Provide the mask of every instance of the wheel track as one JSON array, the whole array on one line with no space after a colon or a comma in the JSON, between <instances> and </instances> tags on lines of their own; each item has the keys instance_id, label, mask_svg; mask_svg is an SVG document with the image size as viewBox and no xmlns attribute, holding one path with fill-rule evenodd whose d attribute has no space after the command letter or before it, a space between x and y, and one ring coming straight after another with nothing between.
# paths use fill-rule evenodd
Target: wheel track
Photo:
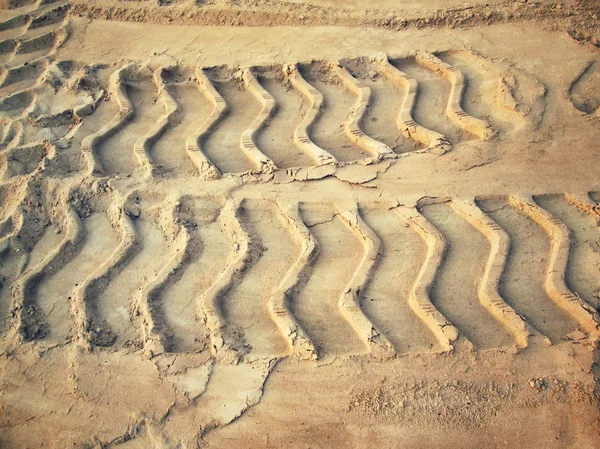
<instances>
[{"instance_id":1,"label":"wheel track","mask_svg":"<svg viewBox=\"0 0 600 449\"><path fill-rule=\"evenodd\" d=\"M567 287L596 310L600 311L600 283L597 277L598 269L600 265L600 236L598 228L598 220L599 216L597 205L592 201L587 193L555 195L535 196L536 203L564 223L571 231L571 247L568 267L565 277Z\"/></svg>"},{"instance_id":2,"label":"wheel track","mask_svg":"<svg viewBox=\"0 0 600 449\"><path fill-rule=\"evenodd\" d=\"M309 93L313 94L312 90L320 92L322 97L321 112L310 128L310 138L319 147L323 148L335 158L339 163L354 161L369 158L369 154L350 140L346 134L343 125L351 111L354 102L352 93L342 86L339 78L331 69L330 63L322 62L299 66L303 77L310 86Z\"/></svg>"},{"instance_id":3,"label":"wheel track","mask_svg":"<svg viewBox=\"0 0 600 449\"><path fill-rule=\"evenodd\" d=\"M361 128L361 123L363 120L371 98L371 91L369 87L355 78L344 68L338 64L334 64L332 67L345 86L357 95L357 100L347 119L344 123L345 132L349 139L365 150L371 153L376 160L379 161L395 154L387 145L372 138L366 135Z\"/></svg>"},{"instance_id":4,"label":"wheel track","mask_svg":"<svg viewBox=\"0 0 600 449\"><path fill-rule=\"evenodd\" d=\"M294 132L294 142L310 156L311 155L317 166L337 163L336 159L328 152L314 143L310 136L310 131L321 112L323 100L323 95L309 84L302 76L296 65L288 65L283 67L284 74L295 89L302 93L310 102L310 108L299 125Z\"/></svg>"},{"instance_id":5,"label":"wheel track","mask_svg":"<svg viewBox=\"0 0 600 449\"><path fill-rule=\"evenodd\" d=\"M341 158L339 165L372 163L405 155L393 153L390 147L365 133L361 126L370 113L371 91L367 84L353 76L345 65L384 74L382 85L388 82L402 86L406 93L396 121L404 135L428 147L415 153L427 151L440 154L450 149L451 145L445 137L418 124L423 117L413 117L413 110L432 112L436 124L451 120L435 116L433 104L441 91L437 75L433 72L425 77L426 89L419 95L417 81L393 66L385 55L379 55L366 63L364 58L331 63L318 62L303 66L302 70L324 91L329 102L324 104L324 96L303 78L296 65L246 68L235 73L227 67L197 68L196 78L199 89L213 106L213 111L196 131L187 137L185 146L188 156L203 179L215 179L224 174L242 176L272 172L278 169L273 159L262 152L258 141L267 133L278 132L277 126L286 118L273 113L277 107L274 97L263 87L254 74L281 68L286 80L310 102L310 107L294 132L294 142L318 165L338 165L336 159L320 143L335 138ZM166 68L162 68L152 77L163 107L161 112L152 106L149 90L144 88L149 70L130 63L117 71L109 81L108 92L119 111L109 123L84 139L82 147L90 172L97 177L131 175L143 177L154 170L153 148L161 147L161 155L166 152L167 142L175 141L173 130L182 114L173 95L179 83L167 86L164 79ZM0 107L17 121L35 111L37 86L15 92L12 97L4 99ZM452 77L448 104L460 103L465 80L452 67L433 57L436 64ZM421 57L396 60L394 64L408 67L419 77L432 70L420 68ZM74 123L81 120L81 116L92 113L99 98L92 98L91 102L73 110ZM190 175L179 158L176 166L156 174L171 176ZM293 158L285 154L293 152L292 146L271 146L270 152L286 161ZM20 77L8 69L3 75L6 88ZM63 115L38 114L37 121L55 121L63 120ZM471 126L479 121L469 116L456 119ZM115 143L134 150L115 152ZM464 140L461 134L453 131L453 140L459 142ZM241 151L234 151L233 142L238 138ZM294 164L285 162L281 169L292 169ZM174 65L168 71L187 70ZM233 103L229 107L220 91ZM482 130L480 138L490 138Z\"/></svg>"},{"instance_id":6,"label":"wheel track","mask_svg":"<svg viewBox=\"0 0 600 449\"><path fill-rule=\"evenodd\" d=\"M308 229L302 221L297 204L289 204L285 206L279 206L279 211L287 226L294 235L300 247L300 253L296 261L285 274L270 299L269 304L270 312L280 331L286 338L290 347L292 356L302 360L316 359L318 356L317 351L313 343L292 314L290 307L290 302L294 295L294 290L301 281L301 277L307 267L315 258L317 251L317 247Z\"/></svg>"},{"instance_id":7,"label":"wheel track","mask_svg":"<svg viewBox=\"0 0 600 449\"><path fill-rule=\"evenodd\" d=\"M436 201L424 201L419 205L420 213L444 236L447 246L443 262L438 271L432 287L432 301L436 306L474 347L480 350L512 347L515 343L513 335L502 322L496 319L482 303L478 294L484 274L484 267L490 248L488 240L468 222L453 210L450 203L444 200Z\"/></svg>"},{"instance_id":8,"label":"wheel track","mask_svg":"<svg viewBox=\"0 0 600 449\"><path fill-rule=\"evenodd\" d=\"M363 202L358 206L363 218L381 240L380 256L377 269L369 284L362 292L362 307L365 313L381 330L394 346L395 352L400 355L441 351L438 340L425 323L414 312L409 304L409 295L426 255L427 246L420 236L393 211L395 204L375 203Z\"/></svg>"},{"instance_id":9,"label":"wheel track","mask_svg":"<svg viewBox=\"0 0 600 449\"><path fill-rule=\"evenodd\" d=\"M579 193L577 194L569 193L565 195L566 200L572 205L584 213L589 215L596 221L596 225L600 225L600 206L596 202L591 199L590 193Z\"/></svg>"},{"instance_id":10,"label":"wheel track","mask_svg":"<svg viewBox=\"0 0 600 449\"><path fill-rule=\"evenodd\" d=\"M10 96L20 91L32 88L39 83L39 78L47 69L49 65L49 62L47 58L39 58L39 59L31 61L26 64L9 68L4 71L0 85L0 92L1 96Z\"/></svg>"},{"instance_id":11,"label":"wheel track","mask_svg":"<svg viewBox=\"0 0 600 449\"><path fill-rule=\"evenodd\" d=\"M106 175L113 176L126 176L133 173L140 166L135 151L135 145L141 135L153 142L158 132L163 130L163 127L155 127L156 123L161 117L160 106L154 101L154 85L151 80L153 73L144 68L128 65L113 81L113 90L116 94L120 112L111 123L108 135L102 130L98 132L102 137L101 141L97 148L97 153ZM148 174L147 166L142 166L141 173ZM169 109L173 106L168 99Z\"/></svg>"},{"instance_id":12,"label":"wheel track","mask_svg":"<svg viewBox=\"0 0 600 449\"><path fill-rule=\"evenodd\" d=\"M21 65L30 60L35 58L53 56L69 37L69 32L66 25L60 28L30 39L23 40L19 40L16 44L11 54L5 62L14 65Z\"/></svg>"},{"instance_id":13,"label":"wheel track","mask_svg":"<svg viewBox=\"0 0 600 449\"><path fill-rule=\"evenodd\" d=\"M226 322L223 312L222 299L241 279L242 273L247 267L249 256L249 239L236 217L239 205L235 200L230 200L225 205L221 213L222 219L222 232L228 236L231 244L231 253L227 265L218 275L207 291L203 294L199 302L199 314L208 331L211 345L211 352L217 359L232 363L238 363L247 351L237 333L227 331Z\"/></svg>"},{"instance_id":14,"label":"wheel track","mask_svg":"<svg viewBox=\"0 0 600 449\"><path fill-rule=\"evenodd\" d=\"M186 232L180 233L178 226L173 223L172 211L174 201L161 195L134 190L129 196L125 204L125 212L130 219L128 225L136 237L136 244L134 250L119 266L117 271L103 291L95 297L94 317L106 328L103 332L102 345L126 348L144 349L147 354L164 352L164 339L156 325L157 315L154 298L167 280L171 269L178 267L185 254L183 250L188 237Z\"/></svg>"},{"instance_id":15,"label":"wheel track","mask_svg":"<svg viewBox=\"0 0 600 449\"><path fill-rule=\"evenodd\" d=\"M173 115L169 125L164 134L154 145L150 152L154 161L156 173L163 177L174 177L193 176L199 174L198 166L191 159L199 150L198 145L198 137L192 136L208 118L211 112L209 108L212 106L206 99L198 87L198 83L193 72L183 72L174 67L162 73L166 83L165 87L177 105L177 113ZM190 151L186 144L190 139Z\"/></svg>"},{"instance_id":16,"label":"wheel track","mask_svg":"<svg viewBox=\"0 0 600 449\"><path fill-rule=\"evenodd\" d=\"M364 253L362 259L352 278L346 287L339 300L339 308L343 316L352 326L371 354L378 358L384 359L393 357L395 353L392 345L386 337L381 333L364 313L361 308L361 301L362 293L370 282L373 273L380 255L381 242L374 232L369 228L360 215L356 205L340 214L342 221L363 241Z\"/></svg>"},{"instance_id":17,"label":"wheel track","mask_svg":"<svg viewBox=\"0 0 600 449\"><path fill-rule=\"evenodd\" d=\"M154 277L148 280L139 290L134 301L133 316L138 317L143 347L148 356L164 353L167 347L167 336L164 331L165 325L158 302L158 297L167 284L182 268L188 257L187 251L190 243L190 235L184 226L178 226L175 231L177 235L170 243L172 254L168 255L168 260L156 273ZM173 224L176 219L173 215ZM180 204L178 200L175 204ZM172 214L175 215L175 209Z\"/></svg>"},{"instance_id":18,"label":"wheel track","mask_svg":"<svg viewBox=\"0 0 600 449\"><path fill-rule=\"evenodd\" d=\"M553 343L559 343L569 334L577 329L577 322L551 299L546 291L547 273L551 249L551 243L547 233L522 210L513 206L513 200L501 198L476 198L477 205L509 235L511 241L508 258L500 288L500 294L510 306L528 322L536 332L548 338Z\"/></svg>"},{"instance_id":19,"label":"wheel track","mask_svg":"<svg viewBox=\"0 0 600 449\"><path fill-rule=\"evenodd\" d=\"M474 200L467 200L461 199L452 201L452 206L457 212L486 237L490 245L490 252L481 281L478 292L480 302L492 315L506 326L513 334L519 348L525 348L528 344L528 339L532 332L523 318L519 315L504 301L499 292L500 284L508 256L510 244L510 239L507 233L503 230L480 209L475 205Z\"/></svg>"},{"instance_id":20,"label":"wheel track","mask_svg":"<svg viewBox=\"0 0 600 449\"><path fill-rule=\"evenodd\" d=\"M242 76L246 89L261 103L262 107L260 112L249 128L242 133L240 141L240 146L242 150L255 165L257 173L271 173L277 169L275 163L269 158L256 146L255 139L255 135L264 127L271 116L276 106L274 97L262 87L250 69L243 70Z\"/></svg>"},{"instance_id":21,"label":"wheel track","mask_svg":"<svg viewBox=\"0 0 600 449\"><path fill-rule=\"evenodd\" d=\"M57 247L53 249L37 264L26 270L12 286L12 314L14 318L15 330L19 339L30 340L42 338L48 333L46 319L42 315L36 295L36 290L39 283L43 278L50 275L53 271L61 268L68 259L72 257L77 250L83 238L83 231L80 219L77 215L68 205L64 204L64 226L67 230L64 238Z\"/></svg>"},{"instance_id":22,"label":"wheel track","mask_svg":"<svg viewBox=\"0 0 600 449\"><path fill-rule=\"evenodd\" d=\"M196 78L200 91L204 94L206 98L213 106L210 116L204 121L200 128L187 139L186 144L186 150L189 157L203 179L217 179L221 177L221 172L208 157L202 145L218 125L224 118L228 112L228 106L224 99L217 91L209 79L199 67L196 71Z\"/></svg>"},{"instance_id":23,"label":"wheel track","mask_svg":"<svg viewBox=\"0 0 600 449\"><path fill-rule=\"evenodd\" d=\"M71 312L74 322L74 333L73 337L76 344L84 350L89 350L94 346L104 346L114 343L115 338L104 323L99 322L92 299L97 300L98 296L106 289L107 285L120 270L122 265L128 260L135 251L138 238L131 219L125 212L123 202L117 210L112 210L113 218L117 223L117 232L120 236L120 241L117 247L107 260L103 263L81 283L75 287L71 295Z\"/></svg>"},{"instance_id":24,"label":"wheel track","mask_svg":"<svg viewBox=\"0 0 600 449\"><path fill-rule=\"evenodd\" d=\"M598 325L598 316L594 314L594 310L566 287L565 276L569 260L570 246L570 230L559 220L537 205L531 196L527 197L511 195L509 199L512 204L527 215L545 230L551 240L551 251L546 273L545 288L548 295L557 305L569 313L578 323L585 332L589 334L591 339L597 339L599 330Z\"/></svg>"},{"instance_id":25,"label":"wheel track","mask_svg":"<svg viewBox=\"0 0 600 449\"><path fill-rule=\"evenodd\" d=\"M465 80L462 72L449 64L444 62L434 55L429 53L416 53L416 60L421 64L427 67L446 78L450 83L450 93L447 105L445 109L446 115L461 128L468 132L477 136L483 140L487 140L494 136L496 133L488 122L474 117L466 113L462 107L462 100L464 95L465 85Z\"/></svg>"},{"instance_id":26,"label":"wheel track","mask_svg":"<svg viewBox=\"0 0 600 449\"><path fill-rule=\"evenodd\" d=\"M593 342L598 338L595 311L566 288L565 273L581 271L581 263L569 262L569 227L579 240L582 230L575 205L592 221L595 204L585 195L527 197L514 195L506 200L454 198L442 206L457 216L442 223L437 216L430 218L441 227L439 231L415 208L393 205L383 208L379 202L323 207L316 203L301 203L302 217L295 202L276 205L269 200L229 200L219 220L206 218L207 222L222 226L198 237L191 221L203 208L181 215L182 199L166 201L157 195L133 192L122 203L113 198L109 216L116 223L121 242L97 270L88 265L79 270L74 261L91 252L86 218L82 222L68 203L57 204L55 213L62 211L66 235L54 244L46 237L39 237L35 257L21 263L25 268L11 283L14 316L12 334L23 339L40 339L51 344L68 342L68 326L60 325L64 312L48 321L54 298L43 298L45 286L55 285L66 304L69 284L80 278L70 296L76 343L85 348L118 344L120 349L130 340L151 355L166 352L200 352L204 342L180 337L182 332L197 326L192 317L184 326L173 328L165 310L164 296L191 268L192 258L214 265L215 250L224 253L219 245L193 257L192 242L227 234L232 254L220 273L218 264L203 282L208 287L198 305L193 298L198 284L193 283L189 299L177 299L197 308L208 330L214 356L225 362L267 360L290 355L301 360L366 353L383 360L408 351L397 335L368 302L373 285L384 282L391 274L384 266L395 260L386 248L401 248L384 215L396 215L421 237L427 246L427 255L414 279L405 280L413 286L406 298L408 306L436 338L443 350L451 351L460 335L452 323L434 307L429 295L439 296L433 289L436 283L444 285L443 264L458 266L459 260L451 256L457 245L470 252L456 237L459 233L471 242L478 231L491 245L473 298L483 307L468 318L476 321L477 332L491 332L491 343L482 344L482 338L470 338L476 349L502 349L507 346L492 323L482 319L487 315L512 333L518 349L526 347L528 337L540 331L556 343L569 338L574 328L568 320L555 329L543 322L562 315L542 309L550 304L571 314ZM550 239L549 261L539 280L551 301L533 296L530 287L516 302L513 290L506 295L506 284L515 284L510 266L514 253L509 234L519 249L523 239L538 246L520 223L524 220ZM135 326L125 329L108 315L102 298L118 298L117 290L123 297ZM442 309L452 322L465 327L464 318L454 316L465 309L456 300ZM149 233L140 227L142 220L167 239L164 244L147 246ZM0 238L7 243L19 228L6 220L0 224ZM402 288L393 282L382 301L399 301ZM569 218L568 227L539 206L539 202ZM150 266L135 261L159 253L166 257ZM434 212L429 200L419 203L426 217ZM435 346L424 344L414 352L436 352ZM465 233L456 221L465 219L473 229ZM146 279L140 282L128 280L131 273ZM574 307L564 295L571 294L578 300ZM40 316L24 315L23 311L36 309ZM188 276L194 276L203 265L198 263ZM397 318L395 325L400 327L407 317ZM466 296L450 289L453 298ZM383 210L380 216L363 211ZM317 241L325 251L318 256ZM418 260L410 250L411 265ZM142 338L130 336L137 328ZM361 253L357 264L348 263ZM538 329L530 327L520 312ZM218 203L210 203L217 214ZM166 213L156 212L167 205ZM593 224L588 233L598 231ZM598 280L597 272L589 275Z\"/></svg>"},{"instance_id":27,"label":"wheel track","mask_svg":"<svg viewBox=\"0 0 600 449\"><path fill-rule=\"evenodd\" d=\"M408 119L399 124L404 132L409 133L417 132L415 138L423 139L422 143L428 147L435 147L439 145L440 150L448 151L456 145L469 139L465 131L448 117L445 110L450 99L450 84L443 79L436 73L418 62L415 56L404 57L404 58L387 60L393 67L385 71L387 75L393 77L395 81L406 86L407 96L403 110L407 110L410 101L414 102L410 114L412 121ZM419 134L424 129L432 131L434 134L427 133ZM414 88L414 97L412 94L413 88L411 79L415 79ZM417 128L414 124L419 124L423 128ZM400 74L396 73L394 69L399 70Z\"/></svg>"},{"instance_id":28,"label":"wheel track","mask_svg":"<svg viewBox=\"0 0 600 449\"><path fill-rule=\"evenodd\" d=\"M220 215L222 202L220 198L204 197L185 197L181 199L177 214L177 221L187 228L191 240L186 250L186 258L184 266L174 274L170 283L162 290L160 300L160 314L164 322L162 326L166 341L166 350L170 352L185 353L197 353L208 349L208 337L205 327L200 323L199 298L211 285L227 264L228 259L227 254L231 244L225 237L221 229Z\"/></svg>"},{"instance_id":29,"label":"wheel track","mask_svg":"<svg viewBox=\"0 0 600 449\"><path fill-rule=\"evenodd\" d=\"M297 261L300 249L290 234L280 213L271 201L244 199L237 211L237 218L248 242L248 256L246 260L246 269L238 284L233 287L223 299L222 306L227 326L240 331L249 350L244 359L248 361L259 359L279 358L288 354L290 341L287 334L280 331L281 317L276 318L272 312L274 296L280 287L281 281Z\"/></svg>"},{"instance_id":30,"label":"wheel track","mask_svg":"<svg viewBox=\"0 0 600 449\"><path fill-rule=\"evenodd\" d=\"M504 89L508 88L507 81L510 71L501 65L496 65L475 51L461 50L452 50L437 55L438 58L451 65L464 74L464 84L461 106L470 115L474 117L482 117L489 121L492 128L497 130L500 135L506 134L525 125L524 117L517 113L514 104L510 106L508 102L503 102L503 97L510 101L509 90L504 93Z\"/></svg>"},{"instance_id":31,"label":"wheel track","mask_svg":"<svg viewBox=\"0 0 600 449\"><path fill-rule=\"evenodd\" d=\"M333 204L301 203L300 208L302 220L309 233L307 237L315 243L318 253L303 270L301 281L296 287L293 301L290 305L291 311L316 347L319 358L328 358L332 356L364 354L370 350L370 343L365 341L371 334L359 336L354 327L354 319L360 312L353 310L347 312L341 309L346 307L346 301L354 302L354 298L348 287L355 287L362 281L361 276L368 268L368 263L362 264L363 255L358 261L356 255L363 253L363 244L339 216L339 212ZM341 238L346 245L338 245ZM360 271L360 264L365 267ZM345 299L347 291L349 298Z\"/></svg>"},{"instance_id":32,"label":"wheel track","mask_svg":"<svg viewBox=\"0 0 600 449\"><path fill-rule=\"evenodd\" d=\"M281 66L255 67L256 75L260 83L267 92L272 95L275 100L275 107L267 123L256 136L258 146L275 164L280 169L287 169L297 167L309 167L314 165L314 160L294 141L294 134L306 115L310 107L302 94L292 87Z\"/></svg>"},{"instance_id":33,"label":"wheel track","mask_svg":"<svg viewBox=\"0 0 600 449\"><path fill-rule=\"evenodd\" d=\"M253 124L259 117L261 108L260 103L256 102L253 95L244 86L244 82L239 74L232 74L228 69L222 68L205 69L209 79L219 96L228 107L223 110L226 114L214 127L204 142L203 150L207 157L218 168L221 173L236 173L241 174L251 172L257 169L256 163L260 158L252 160L256 152L248 153L242 143L249 143L246 138L252 135ZM247 132L243 137L247 140L242 141L243 132Z\"/></svg>"},{"instance_id":34,"label":"wheel track","mask_svg":"<svg viewBox=\"0 0 600 449\"><path fill-rule=\"evenodd\" d=\"M0 31L5 39L0 42L0 54L5 55L2 59L3 64L13 63L17 55L26 55L24 61L17 60L15 64L20 65L27 62L27 58L30 53L39 53L39 56L51 56L65 43L69 36L68 26L69 20L67 13L69 7L66 2L57 7L45 8L38 9L26 14L16 16L0 24ZM11 31L7 37L5 31ZM46 31L54 25L54 29ZM46 51L50 47L50 52Z\"/></svg>"},{"instance_id":35,"label":"wheel track","mask_svg":"<svg viewBox=\"0 0 600 449\"><path fill-rule=\"evenodd\" d=\"M375 57L343 60L339 63L362 83L366 84L372 92L360 128L368 135L384 143L398 155L406 154L418 151L422 145L401 131L400 127L394 126L402 108L405 97L405 87L386 75L379 58L386 55L379 55Z\"/></svg>"},{"instance_id":36,"label":"wheel track","mask_svg":"<svg viewBox=\"0 0 600 449\"><path fill-rule=\"evenodd\" d=\"M81 150L87 162L87 167L88 175L101 176L105 176L105 169L97 154L99 146L108 139L123 128L133 117L134 113L133 107L125 91L123 80L126 71L133 67L129 65L118 70L111 76L108 88L111 99L118 107L118 113L112 120L97 131L84 138L81 144Z\"/></svg>"},{"instance_id":37,"label":"wheel track","mask_svg":"<svg viewBox=\"0 0 600 449\"><path fill-rule=\"evenodd\" d=\"M37 291L37 301L45 317L48 327L48 334L44 336L44 342L50 344L63 344L69 342L72 338L72 319L70 310L71 294L74 288L92 274L105 260L109 258L118 244L116 236L108 218L104 212L100 211L82 219L83 238L78 247L71 258L65 257L64 263L41 281Z\"/></svg>"},{"instance_id":38,"label":"wheel track","mask_svg":"<svg viewBox=\"0 0 600 449\"><path fill-rule=\"evenodd\" d=\"M6 194L13 199L12 204L0 194L0 200L4 201L2 213L6 208L6 218L3 223L5 233L0 240L0 334L9 336L6 340L9 345L17 344L23 340L20 332L25 298L21 293L23 285L29 285L27 280L44 266L43 262L59 245L60 237L51 230L48 218L48 205L46 201L44 187L30 175L12 183L0 183L0 193Z\"/></svg>"},{"instance_id":39,"label":"wheel track","mask_svg":"<svg viewBox=\"0 0 600 449\"><path fill-rule=\"evenodd\" d=\"M152 176L154 169L154 162L150 154L151 148L164 133L172 123L175 115L178 111L177 104L166 88L163 77L164 72L168 69L164 67L160 67L153 73L153 83L165 111L165 115L160 117L152 129L145 135L136 140L134 144L134 153L138 160L139 164L145 171L147 176Z\"/></svg>"},{"instance_id":40,"label":"wheel track","mask_svg":"<svg viewBox=\"0 0 600 449\"><path fill-rule=\"evenodd\" d=\"M458 331L436 307L431 303L430 294L435 278L445 256L447 245L445 240L441 233L415 208L399 207L395 209L399 216L415 230L427 244L427 254L417 278L409 295L409 306L430 329L436 337L444 351L451 353L454 349L454 343L459 337Z\"/></svg>"}]
</instances>

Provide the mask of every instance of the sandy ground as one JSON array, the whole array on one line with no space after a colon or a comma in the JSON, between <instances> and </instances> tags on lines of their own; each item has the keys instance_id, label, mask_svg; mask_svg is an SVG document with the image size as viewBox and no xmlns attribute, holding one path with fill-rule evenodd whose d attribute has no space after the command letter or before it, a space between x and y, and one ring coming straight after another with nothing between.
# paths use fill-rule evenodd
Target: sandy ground
<instances>
[{"instance_id":1,"label":"sandy ground","mask_svg":"<svg viewBox=\"0 0 600 449\"><path fill-rule=\"evenodd\" d=\"M600 222L600 54L598 50L598 1L375 1L371 2L242 0L169 1L49 1L3 0L0 6L0 448L363 448L599 448Z\"/></svg>"}]
</instances>

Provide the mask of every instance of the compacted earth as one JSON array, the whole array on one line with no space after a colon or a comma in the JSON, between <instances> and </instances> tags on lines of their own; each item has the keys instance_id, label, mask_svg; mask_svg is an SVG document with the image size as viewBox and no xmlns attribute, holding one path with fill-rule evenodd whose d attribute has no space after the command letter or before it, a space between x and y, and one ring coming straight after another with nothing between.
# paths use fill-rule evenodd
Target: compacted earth
<instances>
[{"instance_id":1,"label":"compacted earth","mask_svg":"<svg viewBox=\"0 0 600 449\"><path fill-rule=\"evenodd\" d=\"M595 0L530 1L490 0L309 0L0 0L0 448L154 449L221 448L600 448L600 2Z\"/></svg>"}]
</instances>

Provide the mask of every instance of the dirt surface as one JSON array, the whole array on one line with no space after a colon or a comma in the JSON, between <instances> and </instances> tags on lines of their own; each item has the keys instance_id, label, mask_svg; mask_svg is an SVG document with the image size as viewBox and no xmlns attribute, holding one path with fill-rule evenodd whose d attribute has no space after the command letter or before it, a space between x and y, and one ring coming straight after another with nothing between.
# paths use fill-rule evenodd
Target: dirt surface
<instances>
[{"instance_id":1,"label":"dirt surface","mask_svg":"<svg viewBox=\"0 0 600 449\"><path fill-rule=\"evenodd\" d=\"M600 448L599 376L600 264L600 70L598 1L377 1L369 2L325 0L88 1L0 0L0 448L363 448Z\"/></svg>"}]
</instances>

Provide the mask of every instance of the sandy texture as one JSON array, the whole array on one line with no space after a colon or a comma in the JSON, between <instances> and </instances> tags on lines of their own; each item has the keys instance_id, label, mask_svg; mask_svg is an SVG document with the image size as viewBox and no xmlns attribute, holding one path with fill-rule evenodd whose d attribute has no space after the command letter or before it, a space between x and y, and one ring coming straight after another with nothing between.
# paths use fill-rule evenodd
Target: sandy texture
<instances>
[{"instance_id":1,"label":"sandy texture","mask_svg":"<svg viewBox=\"0 0 600 449\"><path fill-rule=\"evenodd\" d=\"M0 448L196 448L213 447L594 448L600 446L598 387L600 284L600 175L598 137L600 102L597 1L376 2L300 1L13 1L0 3Z\"/></svg>"}]
</instances>

